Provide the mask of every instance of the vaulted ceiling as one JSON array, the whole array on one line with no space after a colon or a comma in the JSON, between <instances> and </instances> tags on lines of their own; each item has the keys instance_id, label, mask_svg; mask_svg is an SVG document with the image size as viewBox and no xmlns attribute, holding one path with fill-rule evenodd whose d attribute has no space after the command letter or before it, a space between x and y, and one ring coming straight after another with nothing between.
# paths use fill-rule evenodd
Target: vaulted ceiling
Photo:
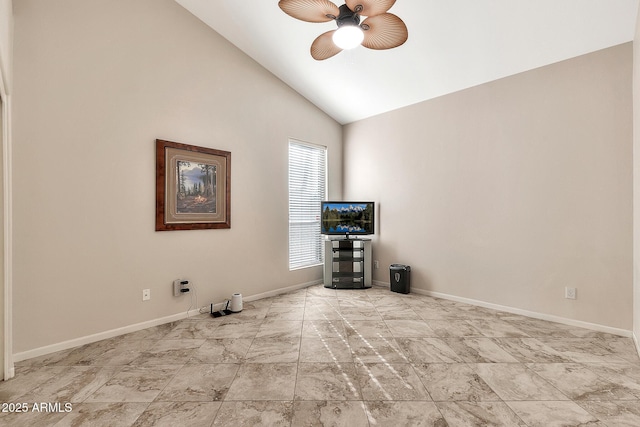
<instances>
[{"instance_id":1,"label":"vaulted ceiling","mask_svg":"<svg viewBox=\"0 0 640 427\"><path fill-rule=\"evenodd\" d=\"M315 61L308 52L311 44L319 34L336 28L335 22L310 23L297 20L285 14L278 6L278 0L175 0L180 4L244 52L340 123L348 123L518 73L633 40L639 0L397 0L389 11L402 19L408 27L409 37L406 43L395 49L381 51L358 47L323 61Z\"/></svg>"}]
</instances>

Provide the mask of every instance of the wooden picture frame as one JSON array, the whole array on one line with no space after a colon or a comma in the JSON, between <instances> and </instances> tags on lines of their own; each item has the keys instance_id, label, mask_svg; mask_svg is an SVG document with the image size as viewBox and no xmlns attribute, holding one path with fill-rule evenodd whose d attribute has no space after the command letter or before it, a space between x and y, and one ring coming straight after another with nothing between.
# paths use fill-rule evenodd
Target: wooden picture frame
<instances>
[{"instance_id":1,"label":"wooden picture frame","mask_svg":"<svg viewBox=\"0 0 640 427\"><path fill-rule=\"evenodd\" d=\"M156 140L156 231L214 229L230 228L230 202L231 152L162 140Z\"/></svg>"}]
</instances>

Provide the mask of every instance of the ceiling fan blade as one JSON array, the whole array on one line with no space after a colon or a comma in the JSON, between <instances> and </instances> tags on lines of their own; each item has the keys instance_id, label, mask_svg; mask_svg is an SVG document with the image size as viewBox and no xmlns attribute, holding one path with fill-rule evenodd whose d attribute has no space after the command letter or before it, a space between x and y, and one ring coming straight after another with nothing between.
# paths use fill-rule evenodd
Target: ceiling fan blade
<instances>
[{"instance_id":1,"label":"ceiling fan blade","mask_svg":"<svg viewBox=\"0 0 640 427\"><path fill-rule=\"evenodd\" d=\"M392 7L396 0L346 0L346 4L350 10L364 16L370 17L382 14L388 11Z\"/></svg>"},{"instance_id":2,"label":"ceiling fan blade","mask_svg":"<svg viewBox=\"0 0 640 427\"><path fill-rule=\"evenodd\" d=\"M362 45L368 48L379 50L395 48L403 44L408 38L408 31L406 26L402 20L395 15L388 13L383 14L367 18L360 26L364 31L364 38Z\"/></svg>"},{"instance_id":3,"label":"ceiling fan blade","mask_svg":"<svg viewBox=\"0 0 640 427\"><path fill-rule=\"evenodd\" d=\"M342 49L335 45L332 39L333 34L337 30L332 30L322 34L316 38L312 44L310 49L312 57L317 60L322 60L327 59L333 56L342 51Z\"/></svg>"},{"instance_id":4,"label":"ceiling fan blade","mask_svg":"<svg viewBox=\"0 0 640 427\"><path fill-rule=\"evenodd\" d=\"M281 9L287 14L295 18L303 21L315 23L326 22L336 19L340 12L338 7L332 2L328 0L280 0L278 4Z\"/></svg>"}]
</instances>

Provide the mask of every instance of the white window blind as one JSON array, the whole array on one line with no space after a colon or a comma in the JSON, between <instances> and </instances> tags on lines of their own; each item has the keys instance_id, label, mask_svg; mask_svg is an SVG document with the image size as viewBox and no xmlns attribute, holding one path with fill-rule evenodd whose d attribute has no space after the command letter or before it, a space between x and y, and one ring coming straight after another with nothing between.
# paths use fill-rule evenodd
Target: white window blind
<instances>
[{"instance_id":1,"label":"white window blind","mask_svg":"<svg viewBox=\"0 0 640 427\"><path fill-rule=\"evenodd\" d=\"M325 199L326 193L326 148L290 140L289 145L289 269L296 269L321 264L323 259L322 237L320 233L320 217L321 201Z\"/></svg>"}]
</instances>

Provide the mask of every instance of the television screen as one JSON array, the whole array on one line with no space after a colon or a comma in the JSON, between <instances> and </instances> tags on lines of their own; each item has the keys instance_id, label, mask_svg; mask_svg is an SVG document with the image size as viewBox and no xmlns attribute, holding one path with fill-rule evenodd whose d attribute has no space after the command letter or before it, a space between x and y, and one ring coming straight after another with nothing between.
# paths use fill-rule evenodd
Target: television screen
<instances>
[{"instance_id":1,"label":"television screen","mask_svg":"<svg viewBox=\"0 0 640 427\"><path fill-rule=\"evenodd\" d=\"M374 218L374 202L347 202L325 201L321 205L321 233L329 235L367 235L374 234L375 225Z\"/></svg>"}]
</instances>

